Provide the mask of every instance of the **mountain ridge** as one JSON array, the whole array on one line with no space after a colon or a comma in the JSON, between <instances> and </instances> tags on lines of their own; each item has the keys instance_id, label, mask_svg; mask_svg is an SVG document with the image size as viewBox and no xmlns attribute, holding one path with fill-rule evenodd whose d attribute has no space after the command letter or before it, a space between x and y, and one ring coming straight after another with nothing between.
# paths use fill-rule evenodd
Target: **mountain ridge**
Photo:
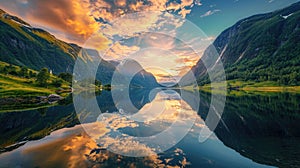
<instances>
[{"instance_id":1,"label":"mountain ridge","mask_svg":"<svg viewBox=\"0 0 300 168\"><path fill-rule=\"evenodd\" d=\"M216 39L212 45L208 47L202 57L192 69L192 71L198 79L199 86L210 82L206 67L204 66L203 61L210 62L214 62L207 68L211 69L220 60L223 64L227 76L227 80L259 81L274 81L284 85L299 85L300 63L300 1L288 7L264 14L260 14L248 17L239 21L235 24L222 32ZM220 56L214 57L212 53L215 49Z\"/></svg>"},{"instance_id":2,"label":"mountain ridge","mask_svg":"<svg viewBox=\"0 0 300 168\"><path fill-rule=\"evenodd\" d=\"M93 58L95 51L90 51L90 53L84 54L80 54L80 51L83 51L81 47L76 44L68 43L56 38L54 35L42 29L33 27L28 23L17 17L11 15L0 9L0 61L1 61L20 66L24 66L35 70L39 70L45 67L52 71L55 74L66 72L73 73L73 70L76 60L79 59L88 64L93 65ZM96 75L96 78L104 84L110 84L113 75L116 70L116 65L113 61L112 63L101 58L98 53L97 59L101 59ZM157 87L157 82L152 80L153 75L151 74L148 79L144 79L144 82L140 83L135 80L138 85L143 85L148 86L147 81ZM90 49L83 49L86 51Z\"/></svg>"}]
</instances>

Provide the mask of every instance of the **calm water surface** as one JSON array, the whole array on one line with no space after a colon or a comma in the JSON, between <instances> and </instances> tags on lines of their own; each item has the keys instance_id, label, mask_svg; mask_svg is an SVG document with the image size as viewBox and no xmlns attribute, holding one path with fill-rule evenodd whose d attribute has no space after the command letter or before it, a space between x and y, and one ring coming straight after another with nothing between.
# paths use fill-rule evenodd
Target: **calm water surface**
<instances>
[{"instance_id":1,"label":"calm water surface","mask_svg":"<svg viewBox=\"0 0 300 168\"><path fill-rule=\"evenodd\" d=\"M83 109L76 114L72 101L66 101L54 107L25 111L0 113L0 167L91 167L95 166L104 167L127 167L131 166L142 167L229 167L300 167L300 122L300 95L287 93L265 94L242 94L238 96L227 96L226 105L221 121L211 137L203 143L198 142L200 130L206 125L202 119L206 118L210 102L210 94L200 93L200 109L195 111L189 101L181 98L179 91L166 90L153 94L146 90L134 90L130 96L131 101L138 110L130 113L143 113L153 120L142 122L136 122L121 117L112 99L111 92L104 91L97 96L97 101L102 114ZM125 135L140 137L154 135L170 127L175 120L180 120L183 128L190 117L196 119L192 128L180 142L163 153L155 154L150 147L135 142L130 138L123 138L121 144L115 133L120 132ZM135 158L123 156L112 152L107 148L130 152L134 148L135 152L152 153L152 156ZM93 132L86 132L86 128L92 128ZM165 108L160 110L162 103ZM85 105L89 106L88 100ZM87 96L81 92L82 96ZM152 109L151 114L148 109Z\"/></svg>"}]
</instances>

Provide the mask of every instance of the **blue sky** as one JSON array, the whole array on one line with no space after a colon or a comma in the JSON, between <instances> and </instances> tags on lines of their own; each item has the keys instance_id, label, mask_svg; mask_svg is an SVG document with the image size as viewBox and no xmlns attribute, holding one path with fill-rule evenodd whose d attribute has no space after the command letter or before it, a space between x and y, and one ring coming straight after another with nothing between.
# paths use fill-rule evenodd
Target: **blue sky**
<instances>
[{"instance_id":1,"label":"blue sky","mask_svg":"<svg viewBox=\"0 0 300 168\"><path fill-rule=\"evenodd\" d=\"M257 14L265 13L280 9L299 1L295 0L250 0L201 0L202 6L194 6L191 13L186 17L198 26L209 36L215 36L219 35L222 31L231 26L238 21L244 18ZM216 11L213 14L205 17L203 15L209 11Z\"/></svg>"}]
</instances>

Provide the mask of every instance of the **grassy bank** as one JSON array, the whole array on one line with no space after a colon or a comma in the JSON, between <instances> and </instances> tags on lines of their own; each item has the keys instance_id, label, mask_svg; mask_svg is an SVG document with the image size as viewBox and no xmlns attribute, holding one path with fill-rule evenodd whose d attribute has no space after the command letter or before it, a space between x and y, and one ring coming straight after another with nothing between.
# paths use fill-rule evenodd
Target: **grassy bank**
<instances>
[{"instance_id":1,"label":"grassy bank","mask_svg":"<svg viewBox=\"0 0 300 168\"><path fill-rule=\"evenodd\" d=\"M246 81L230 80L232 81L227 81L227 94L240 94L237 92L250 93L259 93L268 92L268 93L272 92L276 93L277 92L285 92L300 93L300 86L287 86L281 85L275 82L270 81L260 82L256 82L250 81L244 82ZM199 86L199 90L207 92L211 92L211 91L213 87L217 93L219 89L220 90L224 90L224 83L211 83L213 84L208 84L203 86Z\"/></svg>"},{"instance_id":2,"label":"grassy bank","mask_svg":"<svg viewBox=\"0 0 300 168\"><path fill-rule=\"evenodd\" d=\"M42 85L36 82L36 77L38 72L31 69L24 68L17 66L8 64L4 62L0 62L0 111L12 109L14 110L35 108L45 106L49 106L49 103L40 101L39 96L47 96L54 93L58 94L63 97L67 95L70 90L69 83L60 79L56 76L49 74L49 77L46 82L46 85ZM62 81L61 82L59 87L52 84L59 80Z\"/></svg>"},{"instance_id":3,"label":"grassy bank","mask_svg":"<svg viewBox=\"0 0 300 168\"><path fill-rule=\"evenodd\" d=\"M1 108L0 106L0 111L24 109L28 109L40 107L49 106L49 103L44 102L42 103L38 98L38 96L47 96L54 93L58 93L59 89L55 87L51 86L47 87L41 87L35 84L34 83L31 79L27 79L10 75L6 75L0 74L0 102ZM63 87L67 89L68 85L66 83ZM60 95L65 97L66 93L62 93Z\"/></svg>"},{"instance_id":4,"label":"grassy bank","mask_svg":"<svg viewBox=\"0 0 300 168\"><path fill-rule=\"evenodd\" d=\"M61 80L61 85L58 87L53 85L54 81L59 80L57 76L50 74L49 73L49 77L46 82L48 84L44 85L41 85L36 82L36 77L39 72L36 71L31 69L26 68L25 72L22 73L22 67L17 66L9 64L4 62L0 62L0 92L1 98L5 97L26 96L33 96L50 95L48 94L59 92L59 90L68 89L70 84L68 82Z\"/></svg>"}]
</instances>

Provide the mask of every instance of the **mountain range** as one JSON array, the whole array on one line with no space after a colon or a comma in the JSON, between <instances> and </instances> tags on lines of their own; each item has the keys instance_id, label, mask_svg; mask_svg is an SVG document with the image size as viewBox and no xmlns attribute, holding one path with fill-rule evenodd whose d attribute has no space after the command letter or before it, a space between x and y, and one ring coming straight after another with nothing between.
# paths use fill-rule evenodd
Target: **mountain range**
<instances>
[{"instance_id":1,"label":"mountain range","mask_svg":"<svg viewBox=\"0 0 300 168\"><path fill-rule=\"evenodd\" d=\"M210 79L208 74L208 70L215 72L218 79L218 69L214 69L216 64L223 64L226 74L226 80L232 80L253 81L257 82L266 81L274 81L282 85L300 85L300 1L286 8L274 11L269 13L256 15L243 19L221 33L216 39L212 45L208 47L201 58L196 65L192 67L192 71L196 77L199 85L210 83ZM72 73L76 59L80 59L85 62L93 60L88 54L86 56L78 58L78 54L82 48L75 44L67 43L58 39L46 31L34 27L17 17L0 10L0 61L21 66L25 66L37 70L46 67L51 70L56 74L63 72L68 72ZM119 63L101 60L97 73L96 78L105 84L109 84L115 71ZM159 86L152 74L143 70L137 73L132 83L134 86ZM135 64L136 68L140 66L136 61ZM203 61L208 63L205 68ZM124 81L123 77L120 81Z\"/></svg>"},{"instance_id":2,"label":"mountain range","mask_svg":"<svg viewBox=\"0 0 300 168\"><path fill-rule=\"evenodd\" d=\"M282 85L300 85L300 75L300 1L286 8L274 11L269 13L256 15L240 20L234 25L222 32L216 39L212 45L207 48L202 57L192 69L192 71L197 78L198 84L202 85L210 82L208 70L213 71L216 64L222 63L226 73L226 79L231 80L254 81L258 82L265 81L274 81ZM209 66L205 67L203 63L205 61ZM218 55L217 58L214 54L216 50Z\"/></svg>"},{"instance_id":3,"label":"mountain range","mask_svg":"<svg viewBox=\"0 0 300 168\"><path fill-rule=\"evenodd\" d=\"M89 65L93 65L93 57L89 54L79 54L82 49L81 47L75 44L67 43L57 38L48 32L39 28L32 27L31 25L19 18L11 15L0 9L0 61L1 61L16 65L30 68L35 70L39 70L44 67L45 67L52 71L54 74L58 74L62 72L67 72L72 73L76 60L79 59ZM101 59L96 76L96 78L104 84L110 84L113 75L116 69L118 62L110 62L103 59L98 55L97 59ZM149 73L142 69L139 73L138 71L131 84L135 85L149 87L158 85L155 79L151 73ZM140 66L138 62L134 62L135 66ZM89 53L95 53L95 51Z\"/></svg>"}]
</instances>

